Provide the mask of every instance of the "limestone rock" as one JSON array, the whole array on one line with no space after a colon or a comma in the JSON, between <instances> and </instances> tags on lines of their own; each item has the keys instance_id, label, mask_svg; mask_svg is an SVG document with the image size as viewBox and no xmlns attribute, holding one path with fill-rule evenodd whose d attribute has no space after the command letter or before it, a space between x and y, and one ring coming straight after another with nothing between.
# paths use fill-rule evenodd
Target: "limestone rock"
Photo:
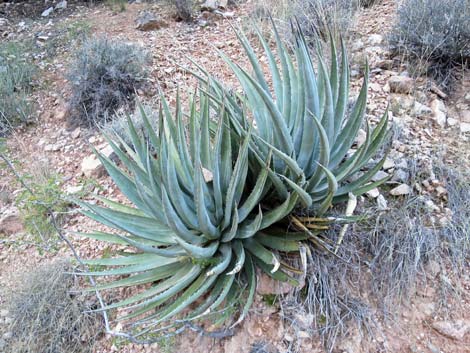
<instances>
[{"instance_id":1,"label":"limestone rock","mask_svg":"<svg viewBox=\"0 0 470 353\"><path fill-rule=\"evenodd\" d=\"M93 178L99 178L105 175L105 169L95 154L93 154L84 158L81 164L81 171L86 177ZM107 144L98 151L105 156L111 159L115 158L114 152L111 146Z\"/></svg>"},{"instance_id":2,"label":"limestone rock","mask_svg":"<svg viewBox=\"0 0 470 353\"><path fill-rule=\"evenodd\" d=\"M0 218L0 234L10 235L18 233L23 231L23 226L18 209L15 207L11 207L2 210Z\"/></svg>"},{"instance_id":3,"label":"limestone rock","mask_svg":"<svg viewBox=\"0 0 470 353\"><path fill-rule=\"evenodd\" d=\"M164 27L167 27L168 25L163 19L156 15L150 12L146 11L141 14L136 20L136 29L143 31L148 31L157 30Z\"/></svg>"},{"instance_id":4,"label":"limestone rock","mask_svg":"<svg viewBox=\"0 0 470 353\"><path fill-rule=\"evenodd\" d=\"M47 17L53 12L54 8L55 7L49 7L48 9L44 10L41 14L42 17Z\"/></svg>"},{"instance_id":5,"label":"limestone rock","mask_svg":"<svg viewBox=\"0 0 470 353\"><path fill-rule=\"evenodd\" d=\"M270 277L265 274L260 272L258 278L256 292L261 295L276 294L274 295L287 294L291 289L292 291L292 286L285 282L276 281Z\"/></svg>"},{"instance_id":6,"label":"limestone rock","mask_svg":"<svg viewBox=\"0 0 470 353\"><path fill-rule=\"evenodd\" d=\"M394 196L401 196L410 194L412 192L412 188L409 185L405 184L401 184L390 191L390 194Z\"/></svg>"},{"instance_id":7,"label":"limestone rock","mask_svg":"<svg viewBox=\"0 0 470 353\"><path fill-rule=\"evenodd\" d=\"M393 76L389 79L388 83L390 88L391 93L411 93L413 89L414 84L414 80L412 78L404 76Z\"/></svg>"},{"instance_id":8,"label":"limestone rock","mask_svg":"<svg viewBox=\"0 0 470 353\"><path fill-rule=\"evenodd\" d=\"M457 340L462 340L469 331L470 333L470 320L466 320L460 319L462 320L448 321L439 321L432 323L432 327L440 333L452 339Z\"/></svg>"},{"instance_id":9,"label":"limestone rock","mask_svg":"<svg viewBox=\"0 0 470 353\"><path fill-rule=\"evenodd\" d=\"M220 8L226 8L228 4L228 0L206 0L201 6L201 10L204 11L214 11Z\"/></svg>"},{"instance_id":10,"label":"limestone rock","mask_svg":"<svg viewBox=\"0 0 470 353\"><path fill-rule=\"evenodd\" d=\"M434 120L442 127L445 127L447 118L447 113L446 115L447 110L445 105L443 101L438 99L434 99L431 103L431 108Z\"/></svg>"}]
</instances>

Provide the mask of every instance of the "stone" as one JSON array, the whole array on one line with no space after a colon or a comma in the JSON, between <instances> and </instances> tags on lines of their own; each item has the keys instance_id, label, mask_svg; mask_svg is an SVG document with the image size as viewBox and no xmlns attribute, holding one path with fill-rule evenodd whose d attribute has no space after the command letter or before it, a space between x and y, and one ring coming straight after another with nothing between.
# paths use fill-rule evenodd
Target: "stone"
<instances>
[{"instance_id":1,"label":"stone","mask_svg":"<svg viewBox=\"0 0 470 353\"><path fill-rule=\"evenodd\" d=\"M392 159L388 158L387 157L382 167L382 169L387 170L395 167L395 163Z\"/></svg>"},{"instance_id":2,"label":"stone","mask_svg":"<svg viewBox=\"0 0 470 353\"><path fill-rule=\"evenodd\" d=\"M226 8L227 6L228 0L206 0L201 6L201 11L214 11L219 9L220 8Z\"/></svg>"},{"instance_id":3,"label":"stone","mask_svg":"<svg viewBox=\"0 0 470 353\"><path fill-rule=\"evenodd\" d=\"M97 157L93 154L84 158L81 164L81 170L82 174L89 178L98 178L103 176L105 172L104 166L101 163Z\"/></svg>"},{"instance_id":4,"label":"stone","mask_svg":"<svg viewBox=\"0 0 470 353\"><path fill-rule=\"evenodd\" d=\"M70 195L79 193L80 192L84 189L82 185L74 186L69 185L71 186L67 186L66 190L65 190L67 194L71 194Z\"/></svg>"},{"instance_id":5,"label":"stone","mask_svg":"<svg viewBox=\"0 0 470 353\"><path fill-rule=\"evenodd\" d=\"M81 171L84 176L91 178L99 178L105 175L106 173L105 169L95 154L93 154L84 158L81 164ZM105 144L105 146L100 149L99 152L109 159L114 159L116 156L112 148L109 144Z\"/></svg>"},{"instance_id":6,"label":"stone","mask_svg":"<svg viewBox=\"0 0 470 353\"><path fill-rule=\"evenodd\" d=\"M275 294L276 295L286 294L290 292L293 287L286 282L277 281L263 273L260 272L258 277L257 286L256 290L258 294L263 295Z\"/></svg>"},{"instance_id":7,"label":"stone","mask_svg":"<svg viewBox=\"0 0 470 353\"><path fill-rule=\"evenodd\" d=\"M382 179L386 178L390 175L389 174L383 171L379 171L372 177L372 181L378 181Z\"/></svg>"},{"instance_id":8,"label":"stone","mask_svg":"<svg viewBox=\"0 0 470 353\"><path fill-rule=\"evenodd\" d=\"M136 20L136 29L140 30L141 31L148 31L157 30L164 27L167 27L168 25L162 18L150 12L146 11L141 14Z\"/></svg>"},{"instance_id":9,"label":"stone","mask_svg":"<svg viewBox=\"0 0 470 353\"><path fill-rule=\"evenodd\" d=\"M388 83L390 88L391 93L402 93L407 94L412 92L413 91L414 81L412 78L404 76L393 76L389 79Z\"/></svg>"},{"instance_id":10,"label":"stone","mask_svg":"<svg viewBox=\"0 0 470 353\"><path fill-rule=\"evenodd\" d=\"M470 320L458 319L460 320L448 321L439 321L432 323L432 327L437 331L443 335L450 338L458 341L463 339L468 332L470 332Z\"/></svg>"},{"instance_id":11,"label":"stone","mask_svg":"<svg viewBox=\"0 0 470 353\"><path fill-rule=\"evenodd\" d=\"M470 123L467 123L464 122L460 123L460 130L462 133L466 133L470 132Z\"/></svg>"},{"instance_id":12,"label":"stone","mask_svg":"<svg viewBox=\"0 0 470 353\"><path fill-rule=\"evenodd\" d=\"M65 0L63 0L59 2L55 7L56 11L58 9L66 9L67 7L67 1Z\"/></svg>"},{"instance_id":13,"label":"stone","mask_svg":"<svg viewBox=\"0 0 470 353\"><path fill-rule=\"evenodd\" d=\"M461 110L459 114L461 122L468 123L470 123L470 110L463 110L462 112Z\"/></svg>"},{"instance_id":14,"label":"stone","mask_svg":"<svg viewBox=\"0 0 470 353\"><path fill-rule=\"evenodd\" d=\"M77 127L76 129L72 131L71 136L74 140L75 139L79 138L81 134L81 130L80 127Z\"/></svg>"},{"instance_id":15,"label":"stone","mask_svg":"<svg viewBox=\"0 0 470 353\"><path fill-rule=\"evenodd\" d=\"M19 233L23 231L24 229L20 216L19 211L16 207L8 207L10 208L3 209L1 213L0 220L0 234L10 235Z\"/></svg>"},{"instance_id":16,"label":"stone","mask_svg":"<svg viewBox=\"0 0 470 353\"><path fill-rule=\"evenodd\" d=\"M416 116L426 116L432 113L432 109L429 107L423 104L416 101L413 106L413 115Z\"/></svg>"},{"instance_id":17,"label":"stone","mask_svg":"<svg viewBox=\"0 0 470 353\"><path fill-rule=\"evenodd\" d=\"M47 17L54 11L54 7L49 7L48 9L44 10L41 14L42 17Z\"/></svg>"},{"instance_id":18,"label":"stone","mask_svg":"<svg viewBox=\"0 0 470 353\"><path fill-rule=\"evenodd\" d=\"M376 199L377 204L377 208L382 211L387 210L388 208L388 203L384 196L381 193Z\"/></svg>"},{"instance_id":19,"label":"stone","mask_svg":"<svg viewBox=\"0 0 470 353\"><path fill-rule=\"evenodd\" d=\"M405 184L401 184L389 191L392 196L401 196L410 194L412 192L412 188L409 185Z\"/></svg>"},{"instance_id":20,"label":"stone","mask_svg":"<svg viewBox=\"0 0 470 353\"><path fill-rule=\"evenodd\" d=\"M443 101L439 99L433 99L430 104L432 112L432 115L434 119L438 124L439 126L444 127L445 127L447 118L447 110L445 105Z\"/></svg>"},{"instance_id":21,"label":"stone","mask_svg":"<svg viewBox=\"0 0 470 353\"><path fill-rule=\"evenodd\" d=\"M374 198L373 199L377 198L380 194L379 190L377 188L373 188L373 189L368 191L367 193L366 191L366 195L370 198Z\"/></svg>"},{"instance_id":22,"label":"stone","mask_svg":"<svg viewBox=\"0 0 470 353\"><path fill-rule=\"evenodd\" d=\"M375 46L381 44L383 41L383 36L379 34L373 34L368 37L368 43L371 45Z\"/></svg>"},{"instance_id":23,"label":"stone","mask_svg":"<svg viewBox=\"0 0 470 353\"><path fill-rule=\"evenodd\" d=\"M363 129L359 129L358 134L356 137L355 143L356 143L358 147L362 145L366 140L367 135L365 131Z\"/></svg>"}]
</instances>

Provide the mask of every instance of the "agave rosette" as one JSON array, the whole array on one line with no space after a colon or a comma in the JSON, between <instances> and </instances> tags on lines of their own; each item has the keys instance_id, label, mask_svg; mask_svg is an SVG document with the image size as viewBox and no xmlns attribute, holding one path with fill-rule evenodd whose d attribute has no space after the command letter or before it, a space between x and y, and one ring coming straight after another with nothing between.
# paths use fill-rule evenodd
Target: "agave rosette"
<instances>
[{"instance_id":1,"label":"agave rosette","mask_svg":"<svg viewBox=\"0 0 470 353\"><path fill-rule=\"evenodd\" d=\"M243 33L236 33L252 65L252 74L235 63L222 53L224 59L233 71L242 86L242 95L234 94L200 67L204 75L195 74L205 83L210 83L214 99L225 104L234 131L240 136L246 136L252 118L257 126L251 133L250 153L264 161L270 152L274 154L270 178L275 189L272 195L285 197L291 189L299 193L299 202L308 207L311 214L322 216L333 203L346 200L351 192L355 197L374 188L388 179L371 181L385 161L385 156L368 170L364 168L388 138L388 110L372 130L365 118L369 70L366 64L364 81L356 102L349 112L348 106L350 79L348 58L344 43L341 41L341 55L338 54L334 41L331 37L330 64L328 69L319 46L317 48L316 65L300 28L293 26L295 44L291 53L282 42L275 26L273 25L277 56L258 29L258 37L268 62L270 77L266 76L253 48ZM355 140L360 129L365 123L367 136L363 144L354 149ZM267 83L272 81L272 87Z\"/></svg>"},{"instance_id":2,"label":"agave rosette","mask_svg":"<svg viewBox=\"0 0 470 353\"><path fill-rule=\"evenodd\" d=\"M122 141L108 140L122 166L98 153L98 157L120 190L134 205L129 207L100 197L103 206L81 202L83 214L117 231L112 233L98 232L83 234L88 237L129 246L123 256L92 260L88 260L88 264L110 267L108 269L86 273L91 276L128 276L121 279L100 283L96 289L101 290L147 284L145 289L117 303L109 305L104 309L126 309L126 314L122 318L155 325L178 315L198 299L206 295L186 319L193 319L207 313L222 309L236 302L242 303L239 321L245 316L253 300L256 286L255 268L259 268L275 279L297 283L285 271L288 266L281 263L276 253L299 250L299 240L306 239L304 234L288 236L282 232L263 231L289 214L297 202L297 194L291 193L277 204L261 205L260 201L271 185L268 176L270 156L259 165L257 176L250 175L250 162L248 157L250 132L242 139L233 139L226 111L222 106L213 111L219 119L214 139L210 135L210 99L203 93L199 94L199 110L194 99L191 104L188 129L184 124L179 99L175 120L163 98L158 132L153 131L144 111L140 111L149 133L147 139L139 137L129 118L129 129L132 147Z\"/></svg>"}]
</instances>

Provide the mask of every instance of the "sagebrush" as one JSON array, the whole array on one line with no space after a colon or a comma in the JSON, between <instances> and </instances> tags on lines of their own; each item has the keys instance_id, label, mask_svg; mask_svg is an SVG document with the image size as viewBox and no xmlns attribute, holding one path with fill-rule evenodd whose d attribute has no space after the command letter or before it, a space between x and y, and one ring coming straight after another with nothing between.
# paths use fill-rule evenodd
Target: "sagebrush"
<instances>
[{"instance_id":1,"label":"sagebrush","mask_svg":"<svg viewBox=\"0 0 470 353\"><path fill-rule=\"evenodd\" d=\"M29 121L33 117L34 107L29 98L29 94L32 89L32 83L36 70L35 66L30 57L30 46L28 43L14 42L0 44L0 137L5 135L18 125Z\"/></svg>"},{"instance_id":2,"label":"sagebrush","mask_svg":"<svg viewBox=\"0 0 470 353\"><path fill-rule=\"evenodd\" d=\"M468 66L470 58L470 27L469 23L470 13L470 0L445 0L441 1L427 0L405 0L398 9L397 20L390 34L390 42L393 48L400 53L422 62L428 72L445 84L452 78L452 69L456 66Z\"/></svg>"},{"instance_id":3,"label":"sagebrush","mask_svg":"<svg viewBox=\"0 0 470 353\"><path fill-rule=\"evenodd\" d=\"M135 91L142 87L148 74L147 65L150 57L140 46L106 38L89 38L76 53L69 74L69 78L72 88L72 96L70 102L70 122L76 124L84 124L90 126L95 126L107 120L111 119L118 110L122 109L126 111L134 108Z\"/></svg>"},{"instance_id":4,"label":"sagebrush","mask_svg":"<svg viewBox=\"0 0 470 353\"><path fill-rule=\"evenodd\" d=\"M6 343L6 351L18 353L92 353L94 343L103 331L101 319L98 313L89 312L96 308L95 301L72 292L78 288L77 278L69 273L74 270L71 264L65 261L61 261L41 266L37 269L26 272L8 298L7 313L13 320L9 328L13 335Z\"/></svg>"}]
</instances>

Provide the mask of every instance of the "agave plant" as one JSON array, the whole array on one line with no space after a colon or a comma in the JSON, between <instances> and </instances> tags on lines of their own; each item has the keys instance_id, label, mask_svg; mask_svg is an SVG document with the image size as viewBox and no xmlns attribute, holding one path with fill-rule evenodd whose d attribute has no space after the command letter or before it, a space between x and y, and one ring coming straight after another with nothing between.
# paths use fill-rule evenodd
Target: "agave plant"
<instances>
[{"instance_id":1,"label":"agave plant","mask_svg":"<svg viewBox=\"0 0 470 353\"><path fill-rule=\"evenodd\" d=\"M253 301L256 285L255 268L259 268L275 279L297 283L284 271L291 268L281 262L276 253L299 250L299 241L307 236L299 233L288 237L283 232L263 231L288 215L297 202L298 196L293 192L277 204L261 205L260 201L270 186L268 175L271 159L269 153L264 162L250 161L248 157L250 132L242 139L232 138L227 112L222 106L212 111L208 97L202 91L199 95L200 109L192 100L189 118L189 127L185 127L178 98L175 120L164 98L157 132L153 131L145 112L141 110L143 120L148 129L148 138L139 137L130 118L129 127L132 147L122 140L108 139L122 166L98 153L98 157L121 191L134 205L128 206L101 198L102 206L82 202L82 213L116 231L111 233L98 232L83 234L88 237L128 246L122 256L88 261L88 264L111 267L104 270L86 273L90 276L107 276L125 275L129 277L100 283L96 289L102 290L123 287L146 285L145 289L117 303L106 306L106 310L122 308L127 312L122 318L154 325L174 317L206 294L205 298L184 320L195 319L204 314L232 305L236 302L242 303L239 321L243 319ZM209 116L212 112L219 118L215 136L211 138ZM259 174L255 176L249 173L251 163L258 163Z\"/></svg>"},{"instance_id":2,"label":"agave plant","mask_svg":"<svg viewBox=\"0 0 470 353\"><path fill-rule=\"evenodd\" d=\"M330 52L331 62L328 68L318 45L316 61L311 55L300 27L294 26L295 43L292 54L288 51L273 24L277 56L259 31L258 36L269 64L270 78L266 77L252 47L243 33L236 33L251 63L253 74L239 66L222 53L220 53L238 79L243 89L243 94L235 95L199 67L205 75L196 74L204 83L210 83L214 99L224 103L229 114L232 129L240 136L247 136L251 118L255 121L256 127L251 133L250 152L256 159L265 160L270 152L275 156L270 177L274 188L273 197L286 196L291 188L299 194L299 200L316 216L321 216L335 203L347 199L350 194L357 196L366 192L383 183L386 179L371 182L372 177L379 171L385 160L385 156L368 171L363 168L377 152L389 135L387 130L388 116L387 110L373 130L364 118L367 100L368 78L369 69L366 64L364 81L358 97L352 109L348 112L349 86L349 65L345 45L341 41L341 55L338 54L334 40L330 37L331 48ZM363 144L353 149L359 130L365 123L367 136ZM272 81L272 87L267 83Z\"/></svg>"}]
</instances>

